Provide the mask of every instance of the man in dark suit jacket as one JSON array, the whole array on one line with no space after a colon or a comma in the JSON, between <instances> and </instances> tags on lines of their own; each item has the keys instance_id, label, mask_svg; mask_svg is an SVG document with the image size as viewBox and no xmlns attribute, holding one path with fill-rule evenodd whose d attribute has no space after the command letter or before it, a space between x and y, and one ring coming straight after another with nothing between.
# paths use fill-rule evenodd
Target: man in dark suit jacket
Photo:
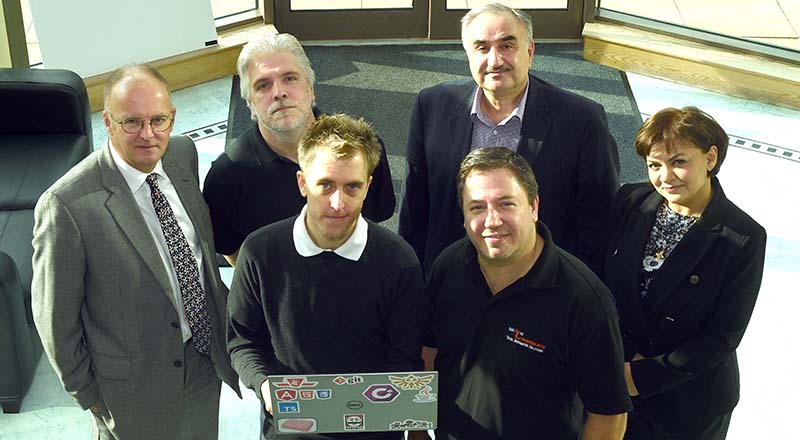
<instances>
[{"instance_id":1,"label":"man in dark suit jacket","mask_svg":"<svg viewBox=\"0 0 800 440\"><path fill-rule=\"evenodd\" d=\"M32 303L34 318L46 352L63 385L83 409L91 409L95 439L216 439L221 379L238 392L238 380L224 346L227 290L221 281L216 264L209 213L199 190L197 153L191 140L183 137L170 138L175 112L164 77L147 65L126 66L112 73L106 85L104 120L110 140L67 173L42 195L35 209Z\"/></svg>"},{"instance_id":2,"label":"man in dark suit jacket","mask_svg":"<svg viewBox=\"0 0 800 440\"><path fill-rule=\"evenodd\" d=\"M459 164L469 151L477 148L499 146L515 150L531 164L540 184L541 203L540 214L558 245L593 267L600 252L600 238L608 210L618 186L619 158L616 144L608 130L604 109L599 104L544 82L529 73L534 51L531 20L528 15L498 4L491 4L470 10L462 20L462 41L468 57L474 82L467 80L445 83L420 91L413 111L407 147L408 168L399 219L399 232L414 248L427 273L436 257L446 246L464 236L463 217L456 199L456 176Z\"/></svg>"}]
</instances>

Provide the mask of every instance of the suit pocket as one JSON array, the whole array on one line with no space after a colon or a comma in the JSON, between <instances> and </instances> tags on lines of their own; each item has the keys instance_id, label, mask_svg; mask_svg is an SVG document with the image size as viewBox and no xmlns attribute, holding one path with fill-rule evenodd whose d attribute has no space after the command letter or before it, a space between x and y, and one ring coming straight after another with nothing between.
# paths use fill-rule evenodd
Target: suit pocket
<instances>
[{"instance_id":1,"label":"suit pocket","mask_svg":"<svg viewBox=\"0 0 800 440\"><path fill-rule=\"evenodd\" d=\"M127 379L130 373L131 365L131 361L129 357L109 355L96 352L92 352L92 361L94 365L95 373L100 377L111 380L123 380Z\"/></svg>"}]
</instances>

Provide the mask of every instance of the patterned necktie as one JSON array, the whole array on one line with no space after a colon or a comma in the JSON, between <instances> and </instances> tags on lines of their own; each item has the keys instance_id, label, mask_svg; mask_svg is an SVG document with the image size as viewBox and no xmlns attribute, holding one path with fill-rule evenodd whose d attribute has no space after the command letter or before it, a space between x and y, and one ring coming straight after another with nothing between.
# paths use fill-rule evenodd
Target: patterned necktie
<instances>
[{"instance_id":1,"label":"patterned necktie","mask_svg":"<svg viewBox=\"0 0 800 440\"><path fill-rule=\"evenodd\" d=\"M211 327L205 298L200 281L200 277L197 263L188 243L166 198L158 186L156 172L146 176L146 181L150 187L151 198L164 235L177 277L183 301L186 317L192 334L194 346L199 353L208 356L211 338Z\"/></svg>"}]
</instances>

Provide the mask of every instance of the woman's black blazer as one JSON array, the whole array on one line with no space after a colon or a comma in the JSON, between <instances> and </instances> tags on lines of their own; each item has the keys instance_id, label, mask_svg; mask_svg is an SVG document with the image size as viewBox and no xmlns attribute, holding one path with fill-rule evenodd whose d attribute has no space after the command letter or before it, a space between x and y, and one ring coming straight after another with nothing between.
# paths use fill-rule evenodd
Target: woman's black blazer
<instances>
[{"instance_id":1,"label":"woman's black blazer","mask_svg":"<svg viewBox=\"0 0 800 440\"><path fill-rule=\"evenodd\" d=\"M640 298L640 274L645 247L659 206L664 200L649 183L623 185L617 194L606 235L607 243L602 277L616 298L627 362L638 352L648 358L631 363L632 375L640 394L635 404L638 411L668 431L695 424L731 411L739 400L739 374L735 351L749 322L761 283L767 233L758 223L727 199L717 179L712 177L713 196L702 216L673 250L651 283L645 301Z\"/></svg>"}]
</instances>

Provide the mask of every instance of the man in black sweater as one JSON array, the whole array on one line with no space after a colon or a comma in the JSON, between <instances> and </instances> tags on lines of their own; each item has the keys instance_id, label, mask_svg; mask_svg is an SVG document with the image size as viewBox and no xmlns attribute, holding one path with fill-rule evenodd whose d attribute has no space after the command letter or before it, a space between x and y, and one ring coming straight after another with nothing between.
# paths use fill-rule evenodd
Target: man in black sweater
<instances>
[{"instance_id":1,"label":"man in black sweater","mask_svg":"<svg viewBox=\"0 0 800 440\"><path fill-rule=\"evenodd\" d=\"M302 138L298 151L300 170L297 174L298 187L307 201L299 215L264 227L250 234L241 247L229 298L228 346L233 365L244 383L262 398L265 412L261 438L276 439L267 375L283 375L420 370L422 366L420 334L425 303L422 272L412 248L395 234L361 217L361 209L380 156L380 144L370 124L344 115L321 116ZM400 439L403 433L388 433L321 435L283 438L325 438Z\"/></svg>"}]
</instances>

